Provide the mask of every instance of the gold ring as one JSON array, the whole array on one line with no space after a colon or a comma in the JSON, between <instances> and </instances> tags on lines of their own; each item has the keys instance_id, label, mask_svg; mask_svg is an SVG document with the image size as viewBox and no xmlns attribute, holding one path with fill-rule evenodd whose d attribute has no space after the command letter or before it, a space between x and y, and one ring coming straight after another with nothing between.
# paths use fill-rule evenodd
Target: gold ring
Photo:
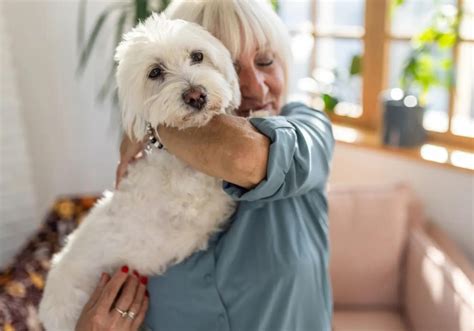
<instances>
[{"instance_id":1,"label":"gold ring","mask_svg":"<svg viewBox=\"0 0 474 331\"><path fill-rule=\"evenodd\" d=\"M131 319L132 320L134 320L136 315L137 314L131 311L128 311L127 313L127 317Z\"/></svg>"},{"instance_id":2,"label":"gold ring","mask_svg":"<svg viewBox=\"0 0 474 331\"><path fill-rule=\"evenodd\" d=\"M120 309L116 307L115 306L115 310L120 313L122 318L125 318L125 316L128 316L128 311L123 311Z\"/></svg>"}]
</instances>

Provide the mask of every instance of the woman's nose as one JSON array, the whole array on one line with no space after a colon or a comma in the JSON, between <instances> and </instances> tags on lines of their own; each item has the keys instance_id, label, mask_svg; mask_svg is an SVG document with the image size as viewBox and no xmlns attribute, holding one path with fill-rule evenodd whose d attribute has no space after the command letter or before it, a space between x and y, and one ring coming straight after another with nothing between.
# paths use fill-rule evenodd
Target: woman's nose
<instances>
[{"instance_id":1,"label":"woman's nose","mask_svg":"<svg viewBox=\"0 0 474 331\"><path fill-rule=\"evenodd\" d=\"M268 92L268 87L266 84L264 74L253 68L246 67L248 68L242 68L240 72L239 77L241 92L244 98L254 99L258 101L265 102L265 97Z\"/></svg>"}]
</instances>

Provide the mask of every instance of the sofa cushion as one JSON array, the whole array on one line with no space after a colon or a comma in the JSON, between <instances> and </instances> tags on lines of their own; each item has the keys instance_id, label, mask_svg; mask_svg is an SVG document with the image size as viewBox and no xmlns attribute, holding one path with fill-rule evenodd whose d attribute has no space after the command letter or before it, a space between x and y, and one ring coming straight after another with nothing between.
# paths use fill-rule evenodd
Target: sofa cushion
<instances>
[{"instance_id":1,"label":"sofa cushion","mask_svg":"<svg viewBox=\"0 0 474 331\"><path fill-rule=\"evenodd\" d=\"M381 306L395 308L400 304L399 291L401 274L402 254L405 245L410 212L414 200L412 192L406 185L400 183L382 185L366 186L330 186L328 191L330 242L330 269L335 307L344 306L364 305L368 307Z\"/></svg>"},{"instance_id":2,"label":"sofa cushion","mask_svg":"<svg viewBox=\"0 0 474 331\"><path fill-rule=\"evenodd\" d=\"M337 310L334 312L333 323L333 331L407 331L409 330L397 311L387 310L370 310L366 311L352 310Z\"/></svg>"},{"instance_id":3,"label":"sofa cushion","mask_svg":"<svg viewBox=\"0 0 474 331\"><path fill-rule=\"evenodd\" d=\"M404 299L404 304L407 318L414 331L445 330L470 331L474 330L474 279L471 264L466 261L462 267L460 263L464 258L446 236L437 229L430 227L428 232L421 228L411 232L409 237ZM435 241L431 236L435 233Z\"/></svg>"}]
</instances>

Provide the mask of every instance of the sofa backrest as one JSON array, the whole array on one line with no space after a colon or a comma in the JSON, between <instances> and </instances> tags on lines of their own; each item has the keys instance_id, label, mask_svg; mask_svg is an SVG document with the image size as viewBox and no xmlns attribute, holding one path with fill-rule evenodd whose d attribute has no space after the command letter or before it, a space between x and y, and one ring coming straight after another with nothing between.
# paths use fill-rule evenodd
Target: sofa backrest
<instances>
[{"instance_id":1,"label":"sofa backrest","mask_svg":"<svg viewBox=\"0 0 474 331\"><path fill-rule=\"evenodd\" d=\"M409 187L401 182L393 184L354 186L337 186L331 185L328 190L330 246L330 269L335 307L397 307L401 304L400 295L401 274L409 224L413 222L422 222L422 208Z\"/></svg>"}]
</instances>

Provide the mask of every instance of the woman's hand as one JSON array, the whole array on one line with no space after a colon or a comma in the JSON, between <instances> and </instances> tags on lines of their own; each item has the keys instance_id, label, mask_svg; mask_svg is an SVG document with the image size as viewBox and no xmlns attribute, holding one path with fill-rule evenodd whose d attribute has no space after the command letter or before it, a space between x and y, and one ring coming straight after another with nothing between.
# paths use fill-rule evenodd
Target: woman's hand
<instances>
[{"instance_id":1,"label":"woman's hand","mask_svg":"<svg viewBox=\"0 0 474 331\"><path fill-rule=\"evenodd\" d=\"M142 153L145 146L145 142L141 142L133 141L124 133L122 140L120 148L120 160L116 170L115 188L117 188L122 178L126 175L128 166L130 164L142 157Z\"/></svg>"},{"instance_id":2,"label":"woman's hand","mask_svg":"<svg viewBox=\"0 0 474 331\"><path fill-rule=\"evenodd\" d=\"M99 283L88 301L84 307L76 326L76 331L133 331L138 330L144 319L149 304L148 295L146 288L147 280L143 275L141 278L135 270L132 276L128 272L128 267L124 266L111 277L107 274L103 273ZM123 316L118 310L129 313Z\"/></svg>"}]
</instances>

